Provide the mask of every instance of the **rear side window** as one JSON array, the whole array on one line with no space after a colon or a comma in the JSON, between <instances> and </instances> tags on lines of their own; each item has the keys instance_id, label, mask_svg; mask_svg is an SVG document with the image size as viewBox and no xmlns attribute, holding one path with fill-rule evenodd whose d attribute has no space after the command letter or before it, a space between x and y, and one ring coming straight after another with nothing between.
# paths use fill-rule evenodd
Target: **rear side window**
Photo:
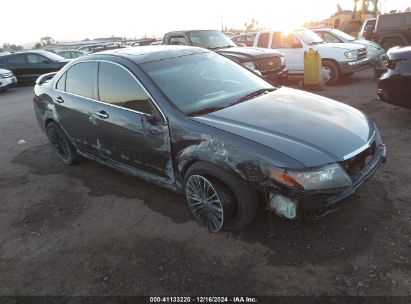
<instances>
[{"instance_id":1,"label":"rear side window","mask_svg":"<svg viewBox=\"0 0 411 304\"><path fill-rule=\"evenodd\" d=\"M260 35L258 39L257 47L261 47L266 48L268 47L269 38L269 34L267 33L264 33L260 34Z\"/></svg>"},{"instance_id":2,"label":"rear side window","mask_svg":"<svg viewBox=\"0 0 411 304\"><path fill-rule=\"evenodd\" d=\"M112 104L133 110L144 113L152 113L151 100L143 88L127 70L117 65L109 63L101 62L99 66L98 82L99 94L99 99L100 101Z\"/></svg>"},{"instance_id":3,"label":"rear side window","mask_svg":"<svg viewBox=\"0 0 411 304\"><path fill-rule=\"evenodd\" d=\"M14 55L10 56L4 60L4 61L8 63L21 64L27 63L26 56L23 54L16 54L18 55Z\"/></svg>"},{"instance_id":4,"label":"rear side window","mask_svg":"<svg viewBox=\"0 0 411 304\"><path fill-rule=\"evenodd\" d=\"M67 73L64 73L62 77L58 80L56 87L57 90L64 91L66 90L66 77Z\"/></svg>"},{"instance_id":5,"label":"rear side window","mask_svg":"<svg viewBox=\"0 0 411 304\"><path fill-rule=\"evenodd\" d=\"M94 78L95 78L96 62L82 62L84 63L79 63L69 68L66 73L66 91L70 93L89 98L93 98Z\"/></svg>"},{"instance_id":6,"label":"rear side window","mask_svg":"<svg viewBox=\"0 0 411 304\"><path fill-rule=\"evenodd\" d=\"M396 28L401 27L402 16L398 14L389 14L385 15L381 15L379 20L378 23L378 30L385 29Z\"/></svg>"}]
</instances>

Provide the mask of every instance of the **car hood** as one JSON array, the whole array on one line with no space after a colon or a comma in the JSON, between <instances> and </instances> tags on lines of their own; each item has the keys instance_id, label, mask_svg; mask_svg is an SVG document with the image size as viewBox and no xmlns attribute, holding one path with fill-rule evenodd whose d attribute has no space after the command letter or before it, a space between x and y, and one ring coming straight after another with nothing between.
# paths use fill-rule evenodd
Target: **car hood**
<instances>
[{"instance_id":1,"label":"car hood","mask_svg":"<svg viewBox=\"0 0 411 304\"><path fill-rule=\"evenodd\" d=\"M312 46L315 48L319 50L320 52L322 49L331 48L342 49L350 51L354 51L359 49L364 48L364 46L354 43L322 43L324 44L319 44Z\"/></svg>"},{"instance_id":2,"label":"car hood","mask_svg":"<svg viewBox=\"0 0 411 304\"><path fill-rule=\"evenodd\" d=\"M0 68L0 74L6 73L10 73L12 71L9 70Z\"/></svg>"},{"instance_id":3,"label":"car hood","mask_svg":"<svg viewBox=\"0 0 411 304\"><path fill-rule=\"evenodd\" d=\"M248 61L252 61L257 59L273 57L274 56L283 56L280 52L273 50L260 48L248 47L231 47L229 48L219 49L215 51L221 55L235 57L239 60L243 62Z\"/></svg>"},{"instance_id":4,"label":"car hood","mask_svg":"<svg viewBox=\"0 0 411 304\"><path fill-rule=\"evenodd\" d=\"M377 43L371 41L365 40L356 40L349 42L352 43L362 45L368 49L373 49L383 51L384 49Z\"/></svg>"},{"instance_id":5,"label":"car hood","mask_svg":"<svg viewBox=\"0 0 411 304\"><path fill-rule=\"evenodd\" d=\"M351 107L324 97L293 89L283 87L274 91L245 102L205 115L193 117L195 121L226 131L274 149L293 158L308 167L313 167L344 160L345 156L366 145L374 132L373 123L361 112Z\"/></svg>"}]
</instances>

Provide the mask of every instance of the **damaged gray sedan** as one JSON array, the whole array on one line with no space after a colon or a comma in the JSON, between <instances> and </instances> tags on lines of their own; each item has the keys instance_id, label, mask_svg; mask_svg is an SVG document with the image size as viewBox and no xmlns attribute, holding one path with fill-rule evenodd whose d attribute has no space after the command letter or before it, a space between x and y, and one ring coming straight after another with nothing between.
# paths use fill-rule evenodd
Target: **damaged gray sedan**
<instances>
[{"instance_id":1,"label":"damaged gray sedan","mask_svg":"<svg viewBox=\"0 0 411 304\"><path fill-rule=\"evenodd\" d=\"M245 68L224 57L204 49L177 46L147 47L121 49L91 55L74 60L57 73L44 75L37 80L33 101L37 119L61 161L68 165L75 163L80 156L92 159L175 191L184 193L195 220L213 233L223 229L242 229L252 221L260 204L279 215L293 219L308 210L322 211L335 206L342 200L356 191L377 169L386 157L386 150L376 126L368 117L354 108L320 96L284 87L275 87Z\"/></svg>"}]
</instances>

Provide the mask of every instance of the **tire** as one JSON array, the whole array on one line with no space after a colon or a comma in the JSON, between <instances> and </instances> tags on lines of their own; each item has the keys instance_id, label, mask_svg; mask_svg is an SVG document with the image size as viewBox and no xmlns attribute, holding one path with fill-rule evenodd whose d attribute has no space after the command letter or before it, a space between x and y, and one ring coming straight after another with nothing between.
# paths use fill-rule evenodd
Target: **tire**
<instances>
[{"instance_id":1,"label":"tire","mask_svg":"<svg viewBox=\"0 0 411 304\"><path fill-rule=\"evenodd\" d=\"M76 151L68 137L64 131L59 127L57 123L51 121L46 127L47 135L50 143L54 149L57 155L62 162L67 165L72 165L78 161L79 157Z\"/></svg>"},{"instance_id":2,"label":"tire","mask_svg":"<svg viewBox=\"0 0 411 304\"><path fill-rule=\"evenodd\" d=\"M385 50L387 50L393 47L398 46L402 46L403 44L403 43L400 39L392 38L386 38L388 39L384 39L381 45Z\"/></svg>"},{"instance_id":3,"label":"tire","mask_svg":"<svg viewBox=\"0 0 411 304\"><path fill-rule=\"evenodd\" d=\"M329 85L334 85L338 81L340 77L340 73L338 65L334 62L332 61L326 60L322 62L322 67L330 72L330 77L328 81L326 81L326 84Z\"/></svg>"},{"instance_id":4,"label":"tire","mask_svg":"<svg viewBox=\"0 0 411 304\"><path fill-rule=\"evenodd\" d=\"M210 232L217 232L221 230L240 230L246 227L254 219L258 209L258 198L257 193L253 191L245 184L241 178L212 164L200 161L195 163L187 170L184 180L184 190L187 201L195 219L202 226L206 226ZM207 195L200 199L199 191L194 189L193 184L197 181L203 182L202 186L209 184L211 185L212 190L207 190ZM211 211L211 213L206 211L211 209L217 210L221 208L222 212L216 212L220 215L216 217L218 224L213 223ZM214 202L217 197L220 202ZM215 205L210 206L212 201ZM204 219L204 217L209 217L209 219ZM211 200L212 196L215 199ZM216 206L220 208L214 208Z\"/></svg>"}]
</instances>

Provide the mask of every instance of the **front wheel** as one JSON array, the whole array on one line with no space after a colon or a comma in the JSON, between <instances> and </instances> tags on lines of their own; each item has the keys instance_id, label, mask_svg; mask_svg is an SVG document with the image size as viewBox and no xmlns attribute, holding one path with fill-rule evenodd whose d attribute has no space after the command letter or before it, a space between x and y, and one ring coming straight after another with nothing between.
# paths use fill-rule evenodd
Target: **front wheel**
<instances>
[{"instance_id":1,"label":"front wheel","mask_svg":"<svg viewBox=\"0 0 411 304\"><path fill-rule=\"evenodd\" d=\"M325 71L330 75L328 80L326 82L327 85L333 85L338 81L340 77L340 73L338 65L335 62L327 60L325 61L323 61L322 66Z\"/></svg>"},{"instance_id":2,"label":"front wheel","mask_svg":"<svg viewBox=\"0 0 411 304\"><path fill-rule=\"evenodd\" d=\"M258 209L258 201L257 194L248 187L239 177L216 166L205 162L198 162L189 168L185 176L184 182L184 186L186 198L195 220L202 226L206 227L209 232L217 232L223 229L228 230L240 230L247 226L254 218Z\"/></svg>"}]
</instances>

